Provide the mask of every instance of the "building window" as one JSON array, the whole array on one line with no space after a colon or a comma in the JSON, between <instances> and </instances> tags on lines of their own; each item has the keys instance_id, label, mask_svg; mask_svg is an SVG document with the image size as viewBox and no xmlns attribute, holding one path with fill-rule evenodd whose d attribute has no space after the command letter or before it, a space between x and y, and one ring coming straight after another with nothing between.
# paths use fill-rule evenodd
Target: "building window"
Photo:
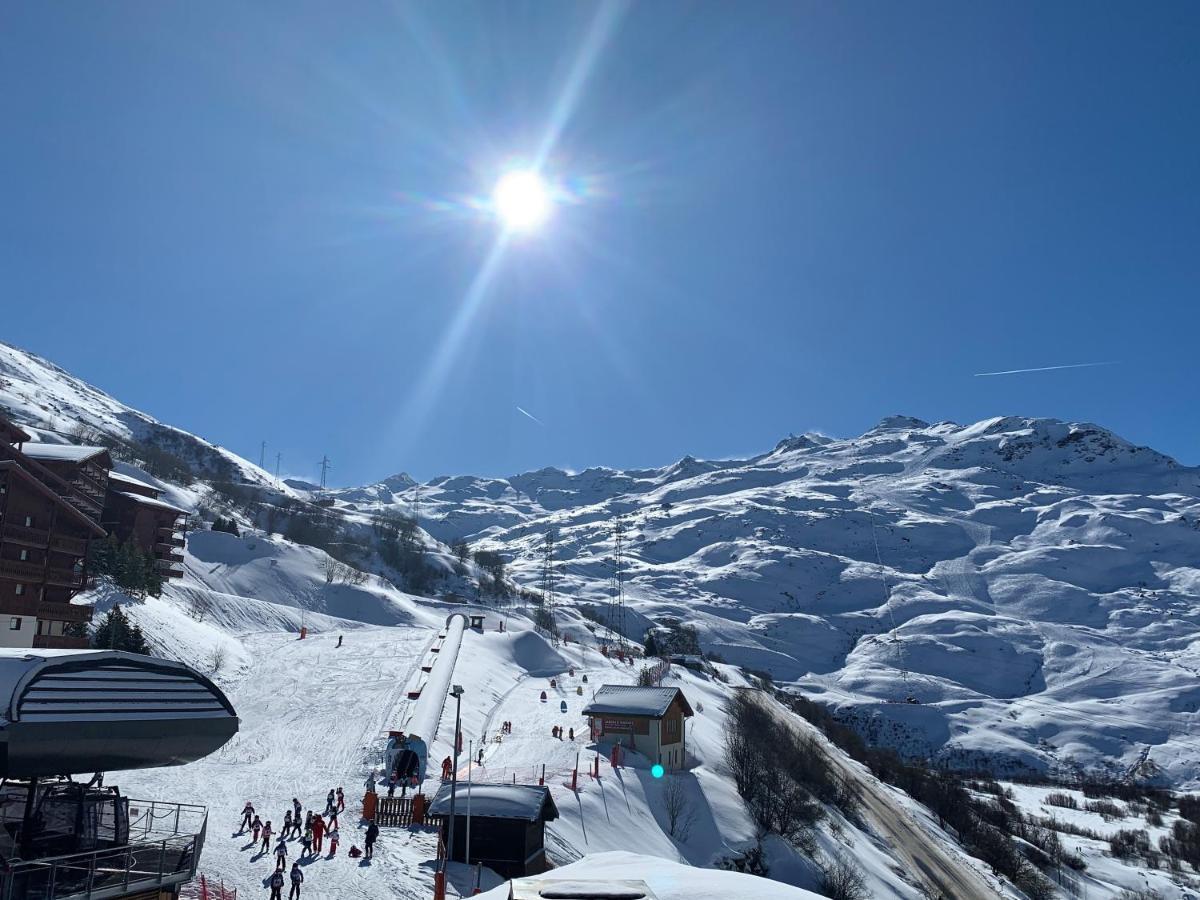
<instances>
[{"instance_id":1,"label":"building window","mask_svg":"<svg viewBox=\"0 0 1200 900\"><path fill-rule=\"evenodd\" d=\"M25 591L25 585L19 583L15 585L15 592L16 596L20 596L24 595Z\"/></svg>"},{"instance_id":2,"label":"building window","mask_svg":"<svg viewBox=\"0 0 1200 900\"><path fill-rule=\"evenodd\" d=\"M19 555L20 561L27 561L29 557L29 553L27 549L21 549Z\"/></svg>"},{"instance_id":3,"label":"building window","mask_svg":"<svg viewBox=\"0 0 1200 900\"><path fill-rule=\"evenodd\" d=\"M21 630L22 622L22 618L18 617L10 617L10 630L17 631Z\"/></svg>"},{"instance_id":4,"label":"building window","mask_svg":"<svg viewBox=\"0 0 1200 900\"><path fill-rule=\"evenodd\" d=\"M26 515L24 521L25 527L33 527L33 520L32 516Z\"/></svg>"}]
</instances>

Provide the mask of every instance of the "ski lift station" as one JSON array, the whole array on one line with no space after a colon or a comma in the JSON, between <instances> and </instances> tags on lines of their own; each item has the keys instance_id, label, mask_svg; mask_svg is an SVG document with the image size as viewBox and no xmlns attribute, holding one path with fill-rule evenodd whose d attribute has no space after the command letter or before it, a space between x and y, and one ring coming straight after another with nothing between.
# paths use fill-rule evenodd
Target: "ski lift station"
<instances>
[{"instance_id":1,"label":"ski lift station","mask_svg":"<svg viewBox=\"0 0 1200 900\"><path fill-rule=\"evenodd\" d=\"M679 687L646 687L623 685L603 685L596 692L593 699L582 711L588 716L592 740L604 743L617 743L640 752L652 762L660 764L667 769L682 769L686 760L686 719L693 716L693 710Z\"/></svg>"},{"instance_id":2,"label":"ski lift station","mask_svg":"<svg viewBox=\"0 0 1200 900\"><path fill-rule=\"evenodd\" d=\"M179 887L194 877L206 832L207 811L204 807L128 798L93 774L102 771L181 765L202 758L224 745L238 731L238 718L228 699L211 681L181 663L112 651L1 649L0 654L0 777L0 813L4 817L0 834L0 900L70 898L97 900L108 898L177 898ZM90 780L72 780L71 775L86 775Z\"/></svg>"}]
</instances>

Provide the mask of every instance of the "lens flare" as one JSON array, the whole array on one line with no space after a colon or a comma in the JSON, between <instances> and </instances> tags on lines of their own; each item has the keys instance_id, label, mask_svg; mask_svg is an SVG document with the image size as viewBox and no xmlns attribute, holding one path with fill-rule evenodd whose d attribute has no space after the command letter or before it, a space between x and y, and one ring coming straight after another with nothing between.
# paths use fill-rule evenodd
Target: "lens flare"
<instances>
[{"instance_id":1,"label":"lens flare","mask_svg":"<svg viewBox=\"0 0 1200 900\"><path fill-rule=\"evenodd\" d=\"M530 232L540 227L551 214L553 205L550 189L540 175L530 170L513 170L504 174L496 184L492 198L495 213L509 230L519 232Z\"/></svg>"}]
</instances>

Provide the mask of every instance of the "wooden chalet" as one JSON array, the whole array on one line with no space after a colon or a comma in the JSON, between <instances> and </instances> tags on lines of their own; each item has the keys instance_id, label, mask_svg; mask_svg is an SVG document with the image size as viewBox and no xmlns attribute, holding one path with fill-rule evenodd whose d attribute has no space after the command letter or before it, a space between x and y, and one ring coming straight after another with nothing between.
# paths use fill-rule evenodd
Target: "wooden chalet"
<instances>
[{"instance_id":1,"label":"wooden chalet","mask_svg":"<svg viewBox=\"0 0 1200 900\"><path fill-rule=\"evenodd\" d=\"M184 558L181 551L185 544L184 532L187 512L160 499L161 490L143 481L121 473L112 472L109 478L108 490L101 523L120 542L130 541L155 556L161 575L165 578L177 578L183 576L182 565Z\"/></svg>"},{"instance_id":2,"label":"wooden chalet","mask_svg":"<svg viewBox=\"0 0 1200 900\"><path fill-rule=\"evenodd\" d=\"M97 490L102 499L110 459L104 448L85 448L74 461L52 455L39 457L28 433L0 415L0 647L86 648L86 623L91 620L91 607L71 604L72 597L85 587L88 541L106 535L98 520Z\"/></svg>"},{"instance_id":3,"label":"wooden chalet","mask_svg":"<svg viewBox=\"0 0 1200 900\"><path fill-rule=\"evenodd\" d=\"M624 685L603 685L582 712L589 717L592 740L616 743L637 750L666 769L680 769L686 766L686 719L693 716L693 710L679 687L648 687Z\"/></svg>"},{"instance_id":4,"label":"wooden chalet","mask_svg":"<svg viewBox=\"0 0 1200 900\"><path fill-rule=\"evenodd\" d=\"M559 813L547 787L534 785L459 783L456 790L454 825L454 861L485 865L506 879L542 873L548 869L544 848L545 823L558 818ZM448 844L451 783L442 785L430 806L426 817L438 823L441 849ZM470 858L467 857L468 810L470 814Z\"/></svg>"}]
</instances>

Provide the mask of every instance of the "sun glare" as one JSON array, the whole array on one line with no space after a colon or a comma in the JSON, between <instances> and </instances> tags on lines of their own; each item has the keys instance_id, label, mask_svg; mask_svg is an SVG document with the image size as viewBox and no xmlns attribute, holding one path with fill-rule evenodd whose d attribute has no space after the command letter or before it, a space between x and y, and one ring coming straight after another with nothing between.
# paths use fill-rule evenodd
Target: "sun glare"
<instances>
[{"instance_id":1,"label":"sun glare","mask_svg":"<svg viewBox=\"0 0 1200 900\"><path fill-rule=\"evenodd\" d=\"M495 186L492 197L495 213L510 231L527 232L537 230L546 220L552 211L553 201L547 184L536 172L529 170L512 170L503 175Z\"/></svg>"}]
</instances>

